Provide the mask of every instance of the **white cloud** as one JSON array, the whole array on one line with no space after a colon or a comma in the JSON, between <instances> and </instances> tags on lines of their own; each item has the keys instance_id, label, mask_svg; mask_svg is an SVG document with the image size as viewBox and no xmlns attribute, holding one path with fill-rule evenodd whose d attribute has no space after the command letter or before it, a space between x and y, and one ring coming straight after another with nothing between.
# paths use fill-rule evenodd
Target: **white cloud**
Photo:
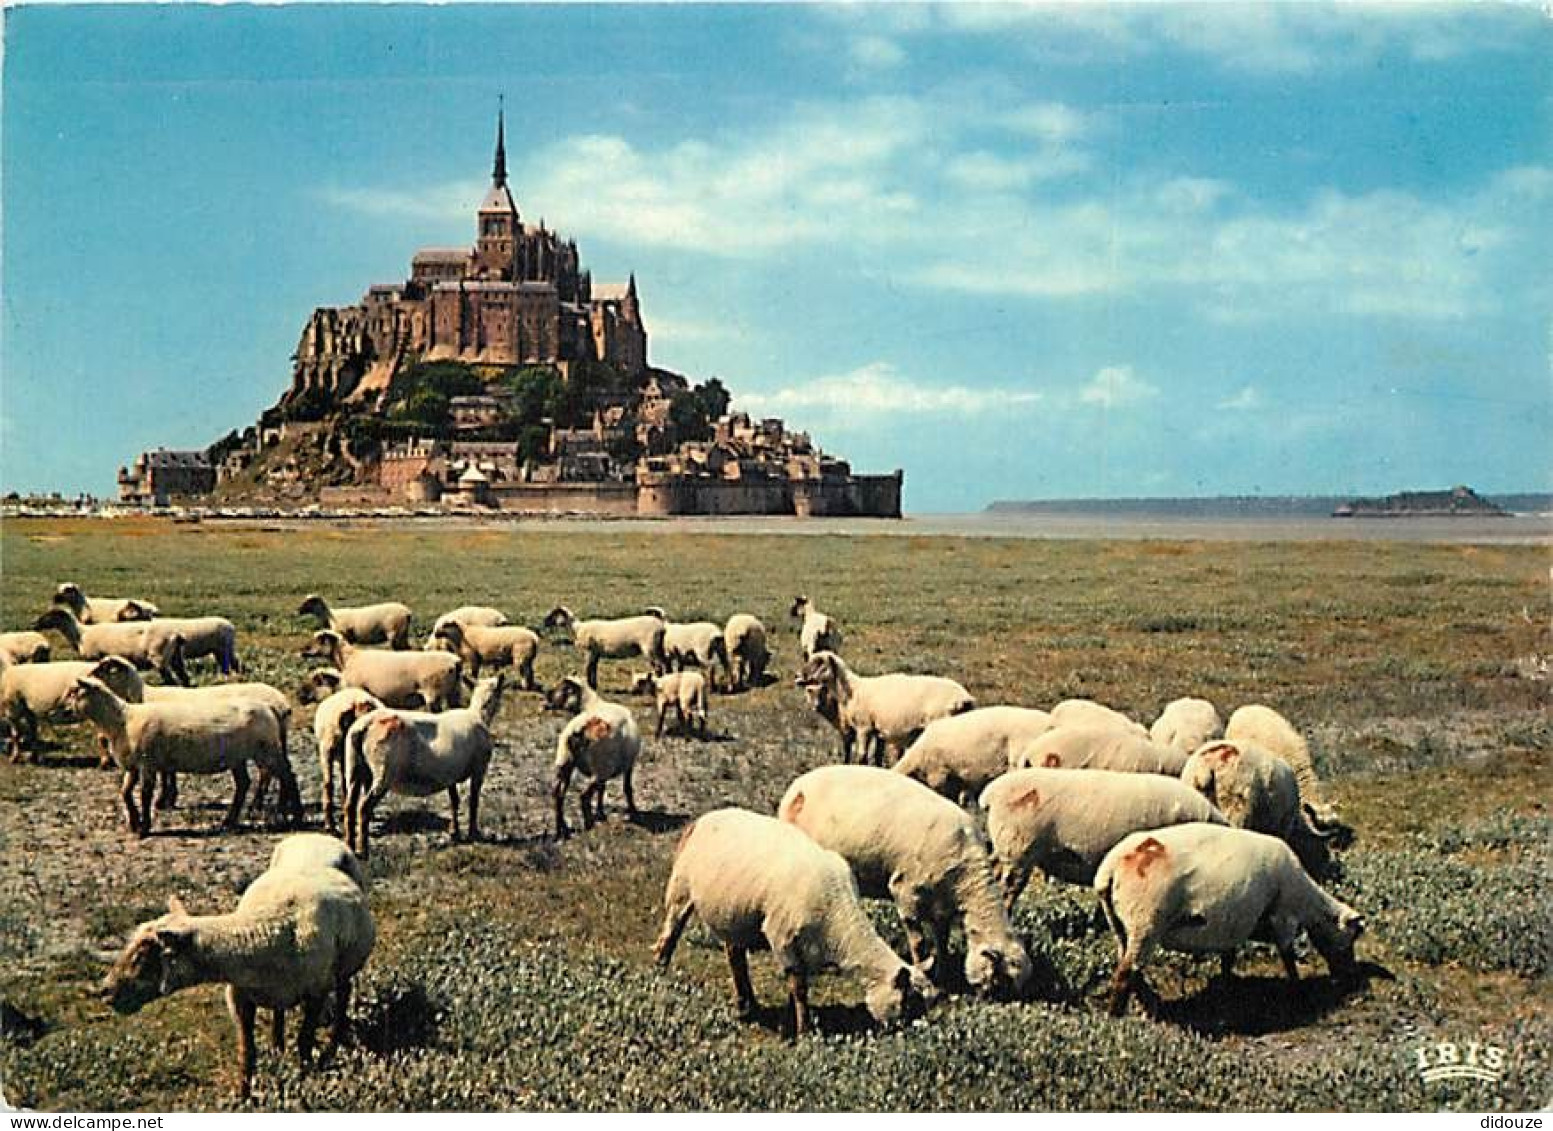
<instances>
[{"instance_id":1,"label":"white cloud","mask_svg":"<svg viewBox=\"0 0 1553 1131\"><path fill-rule=\"evenodd\" d=\"M367 187L322 186L315 194L328 205L373 217L394 219L430 220L434 221L455 218L466 222L484 193L485 185L478 181L458 181L438 184L415 190L401 190Z\"/></svg>"},{"instance_id":2,"label":"white cloud","mask_svg":"<svg viewBox=\"0 0 1553 1131\"><path fill-rule=\"evenodd\" d=\"M900 375L893 365L878 360L843 374L822 376L794 386L767 393L751 392L736 395L736 408L753 412L789 413L815 409L830 417L909 415L973 415L1028 406L1044 400L1040 391L993 387L979 388L957 384L914 381Z\"/></svg>"},{"instance_id":3,"label":"white cloud","mask_svg":"<svg viewBox=\"0 0 1553 1131\"><path fill-rule=\"evenodd\" d=\"M1132 406L1156 397L1160 391L1155 386L1135 376L1131 366L1112 366L1102 368L1088 384L1080 390L1079 399L1082 403L1095 404L1108 409Z\"/></svg>"},{"instance_id":4,"label":"white cloud","mask_svg":"<svg viewBox=\"0 0 1553 1131\"><path fill-rule=\"evenodd\" d=\"M1217 403L1215 407L1221 411L1241 412L1253 410L1262 406L1262 397L1256 386L1248 385L1243 387L1231 396Z\"/></svg>"},{"instance_id":5,"label":"white cloud","mask_svg":"<svg viewBox=\"0 0 1553 1131\"><path fill-rule=\"evenodd\" d=\"M878 35L865 35L853 40L849 46L849 54L852 61L859 66L868 70L883 70L899 67L906 59L906 52L892 39Z\"/></svg>"}]
</instances>

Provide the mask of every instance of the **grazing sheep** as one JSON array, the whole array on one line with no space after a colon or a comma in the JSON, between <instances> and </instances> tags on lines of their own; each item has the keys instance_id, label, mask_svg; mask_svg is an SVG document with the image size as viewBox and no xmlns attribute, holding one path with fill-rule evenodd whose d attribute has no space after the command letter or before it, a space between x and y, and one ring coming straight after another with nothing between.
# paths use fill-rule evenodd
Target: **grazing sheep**
<instances>
[{"instance_id":1,"label":"grazing sheep","mask_svg":"<svg viewBox=\"0 0 1553 1131\"><path fill-rule=\"evenodd\" d=\"M990 783L979 795L996 871L1002 882L1005 904L1011 909L1037 867L1048 876L1074 884L1090 885L1102 860L1114 845L1130 833L1192 821L1226 824L1225 817L1201 795L1177 781L1160 775L1084 769L1025 769L1010 772Z\"/></svg>"},{"instance_id":2,"label":"grazing sheep","mask_svg":"<svg viewBox=\"0 0 1553 1131\"><path fill-rule=\"evenodd\" d=\"M940 983L947 972L950 928L956 919L962 922L966 939L965 978L976 990L1020 989L1033 971L1027 951L1014 933L995 888L990 862L971 819L956 804L917 782L877 767L825 766L801 775L787 790L778 808L778 819L798 827L822 847L838 853L849 863L862 895L893 899L904 925L913 962Z\"/></svg>"},{"instance_id":3,"label":"grazing sheep","mask_svg":"<svg viewBox=\"0 0 1553 1131\"><path fill-rule=\"evenodd\" d=\"M523 626L495 626L463 625L456 621L447 621L437 629L435 635L438 641L445 642L467 667L470 678L478 678L483 664L495 667L515 666L522 680L523 690L531 691L539 689L534 673L534 666L540 643L538 634Z\"/></svg>"},{"instance_id":4,"label":"grazing sheep","mask_svg":"<svg viewBox=\"0 0 1553 1131\"><path fill-rule=\"evenodd\" d=\"M644 694L654 698L658 716L655 738L662 738L667 711L672 707L677 713L681 731L706 737L708 722L706 680L699 671L680 671L657 676L646 673L633 673L632 690L633 694Z\"/></svg>"},{"instance_id":5,"label":"grazing sheep","mask_svg":"<svg viewBox=\"0 0 1553 1131\"><path fill-rule=\"evenodd\" d=\"M669 669L664 646L665 622L661 617L648 614L609 620L598 619L578 621L570 609L558 605L545 617L545 628L568 627L573 635L574 645L588 653L585 678L589 687L596 689L598 664L601 658L622 659L640 655L647 660L655 674L661 674Z\"/></svg>"},{"instance_id":6,"label":"grazing sheep","mask_svg":"<svg viewBox=\"0 0 1553 1131\"><path fill-rule=\"evenodd\" d=\"M1181 781L1204 796L1222 811L1232 826L1279 837L1290 845L1307 871L1318 878L1328 872L1332 864L1330 842L1342 834L1341 828L1321 829L1314 824L1314 814L1301 803L1294 771L1285 761L1258 747L1242 742L1222 740L1205 743L1191 755L1181 773Z\"/></svg>"},{"instance_id":7,"label":"grazing sheep","mask_svg":"<svg viewBox=\"0 0 1553 1131\"><path fill-rule=\"evenodd\" d=\"M1325 959L1334 977L1350 975L1354 971L1353 944L1365 927L1361 914L1322 891L1304 870L1288 845L1279 839L1246 830L1210 824L1190 823L1131 834L1113 847L1101 864L1093 884L1122 951L1111 985L1110 1012L1119 1016L1125 1009L1133 977L1159 947L1191 953L1221 953L1223 977L1231 973L1235 950L1253 937L1275 943L1291 982L1299 979L1294 946L1302 930Z\"/></svg>"},{"instance_id":8,"label":"grazing sheep","mask_svg":"<svg viewBox=\"0 0 1553 1131\"><path fill-rule=\"evenodd\" d=\"M301 799L283 741L280 721L269 707L249 700L196 697L171 702L128 704L100 681L83 676L66 696L66 705L92 722L107 740L112 756L124 772L120 794L130 830L142 838L151 832L151 792L158 773L232 774L236 792L223 824L230 828L238 823L250 783L246 765L251 761L280 780L283 806L289 810L293 825L301 820ZM138 813L132 798L137 779L141 788Z\"/></svg>"},{"instance_id":9,"label":"grazing sheep","mask_svg":"<svg viewBox=\"0 0 1553 1131\"><path fill-rule=\"evenodd\" d=\"M356 645L388 644L391 649L400 650L409 648L412 611L400 602L384 602L365 606L332 608L319 594L309 594L301 604L296 615L315 617L320 628L337 632L349 643Z\"/></svg>"},{"instance_id":10,"label":"grazing sheep","mask_svg":"<svg viewBox=\"0 0 1553 1131\"><path fill-rule=\"evenodd\" d=\"M725 652L734 667L734 689L741 690L761 685L770 658L765 625L753 615L740 613L729 618L723 633Z\"/></svg>"},{"instance_id":11,"label":"grazing sheep","mask_svg":"<svg viewBox=\"0 0 1553 1131\"><path fill-rule=\"evenodd\" d=\"M1224 735L1224 723L1214 705L1209 700L1188 697L1174 700L1165 707L1150 728L1150 738L1157 744L1173 748L1189 754L1204 743Z\"/></svg>"},{"instance_id":12,"label":"grazing sheep","mask_svg":"<svg viewBox=\"0 0 1553 1131\"><path fill-rule=\"evenodd\" d=\"M1336 810L1326 799L1306 741L1285 717L1271 707L1257 704L1239 707L1231 716L1224 730L1224 738L1230 741L1258 746L1288 763L1294 772L1302 802L1314 812L1322 825L1332 826L1340 823Z\"/></svg>"},{"instance_id":13,"label":"grazing sheep","mask_svg":"<svg viewBox=\"0 0 1553 1131\"><path fill-rule=\"evenodd\" d=\"M867 762L876 745L897 757L932 720L966 712L975 707L974 698L958 682L942 677L893 673L871 677L856 676L834 652L819 651L809 660L800 679L803 685L823 684L836 702L841 726L851 729L860 759Z\"/></svg>"},{"instance_id":14,"label":"grazing sheep","mask_svg":"<svg viewBox=\"0 0 1553 1131\"><path fill-rule=\"evenodd\" d=\"M166 683L191 684L186 667L187 643L182 633L165 620L84 625L66 608L55 608L39 617L34 626L37 631L53 629L62 635L82 660L94 661L110 655L122 656L139 668L157 670Z\"/></svg>"},{"instance_id":15,"label":"grazing sheep","mask_svg":"<svg viewBox=\"0 0 1553 1131\"><path fill-rule=\"evenodd\" d=\"M152 619L160 614L158 607L147 601L131 598L88 598L78 585L66 582L58 586L51 600L52 605L63 607L71 611L82 624L103 624Z\"/></svg>"},{"instance_id":16,"label":"grazing sheep","mask_svg":"<svg viewBox=\"0 0 1553 1131\"><path fill-rule=\"evenodd\" d=\"M335 682L331 690L352 686L368 691L389 707L435 711L458 706L461 701L461 662L458 657L440 652L423 652L360 648L350 644L333 630L319 630L302 653L304 657L320 659L332 666L336 674L319 678L316 670L307 679L315 694L330 682Z\"/></svg>"},{"instance_id":17,"label":"grazing sheep","mask_svg":"<svg viewBox=\"0 0 1553 1131\"><path fill-rule=\"evenodd\" d=\"M365 870L357 857L341 839L320 833L304 832L288 835L277 844L271 856L268 870L334 869L347 876L363 891L368 888Z\"/></svg>"},{"instance_id":18,"label":"grazing sheep","mask_svg":"<svg viewBox=\"0 0 1553 1131\"><path fill-rule=\"evenodd\" d=\"M0 656L12 664L43 663L50 661L51 651L49 640L39 632L31 631L18 631L12 632L0 633Z\"/></svg>"},{"instance_id":19,"label":"grazing sheep","mask_svg":"<svg viewBox=\"0 0 1553 1131\"><path fill-rule=\"evenodd\" d=\"M921 782L936 792L963 805L970 805L988 783L1008 770L1011 757L1053 726L1049 713L1040 710L1008 706L983 707L930 722L892 769Z\"/></svg>"},{"instance_id":20,"label":"grazing sheep","mask_svg":"<svg viewBox=\"0 0 1553 1131\"><path fill-rule=\"evenodd\" d=\"M424 647L428 651L442 646L438 638L439 630L448 623L457 623L467 628L472 626L487 627L505 626L509 623L507 616L499 610L489 606L461 606L438 617L426 639Z\"/></svg>"},{"instance_id":21,"label":"grazing sheep","mask_svg":"<svg viewBox=\"0 0 1553 1131\"><path fill-rule=\"evenodd\" d=\"M604 791L608 780L621 776L628 816L634 821L639 816L634 797L633 776L635 763L641 752L641 740L636 723L629 708L606 700L589 685L575 677L566 677L558 689L557 701L574 700L577 712L558 736L552 790L556 838L565 838L570 832L564 818L563 803L573 772L579 771L590 780L578 798L585 829L604 819Z\"/></svg>"},{"instance_id":22,"label":"grazing sheep","mask_svg":"<svg viewBox=\"0 0 1553 1131\"><path fill-rule=\"evenodd\" d=\"M827 684L805 684L800 676L794 680L804 692L810 709L831 725L837 731L840 742L839 751L842 762L851 762L856 740L856 731L841 719L839 704Z\"/></svg>"},{"instance_id":23,"label":"grazing sheep","mask_svg":"<svg viewBox=\"0 0 1553 1131\"><path fill-rule=\"evenodd\" d=\"M273 1010L277 1047L284 1041L284 1011L300 1004L303 1024L297 1038L299 1059L305 1070L312 1058L314 1035L329 997L333 995L333 1027L325 1060L338 1048L346 1033L352 982L372 951L377 936L364 891L344 867L321 866L312 848L293 854L284 840L275 852L277 862L247 888L230 914L192 916L176 896L169 898L168 914L139 925L106 977L101 990L117 1013L130 1015L156 999L196 984L225 983L227 1006L237 1027L241 1098L249 1098L256 1060L254 1033L257 1007Z\"/></svg>"},{"instance_id":24,"label":"grazing sheep","mask_svg":"<svg viewBox=\"0 0 1553 1131\"><path fill-rule=\"evenodd\" d=\"M1149 732L1142 725L1121 712L1092 700L1084 699L1068 699L1057 704L1050 711L1054 726L1089 726L1094 727L1107 726L1147 736Z\"/></svg>"},{"instance_id":25,"label":"grazing sheep","mask_svg":"<svg viewBox=\"0 0 1553 1131\"><path fill-rule=\"evenodd\" d=\"M721 687L732 689L733 677L723 628L711 622L669 622L661 608L649 608L644 612L664 620L665 627L663 641L664 653L668 666L675 671L682 671L691 667L703 669L714 691L719 689L715 665L720 666L723 678Z\"/></svg>"},{"instance_id":26,"label":"grazing sheep","mask_svg":"<svg viewBox=\"0 0 1553 1131\"><path fill-rule=\"evenodd\" d=\"M318 706L313 717L313 728L322 782L322 806L325 825L331 833L338 830L335 810L335 787L337 780L343 788L345 780L345 741L347 733L357 720L385 705L375 697L359 688L345 688L329 694Z\"/></svg>"},{"instance_id":27,"label":"grazing sheep","mask_svg":"<svg viewBox=\"0 0 1553 1131\"><path fill-rule=\"evenodd\" d=\"M345 839L363 860L369 856L369 825L377 804L390 792L422 798L445 790L451 805L452 840L460 840L458 784L468 781L468 840L479 839L479 798L494 746L490 728L499 709L506 678L504 672L477 682L469 706L437 713L396 711L384 708L364 716L351 726L346 738L347 795L345 806Z\"/></svg>"},{"instance_id":28,"label":"grazing sheep","mask_svg":"<svg viewBox=\"0 0 1553 1131\"><path fill-rule=\"evenodd\" d=\"M36 762L40 720L58 714L68 714L67 697L77 681L91 672L94 663L82 661L57 661L41 663L14 664L0 657L0 715L8 724L10 733L8 739L9 757L12 762L19 762L25 753Z\"/></svg>"},{"instance_id":29,"label":"grazing sheep","mask_svg":"<svg viewBox=\"0 0 1553 1131\"><path fill-rule=\"evenodd\" d=\"M1152 773L1178 778L1188 757L1188 753L1157 745L1138 732L1120 729L1110 724L1097 725L1060 725L1040 735L1015 756L1009 769L1040 768L1099 769L1136 773Z\"/></svg>"},{"instance_id":30,"label":"grazing sheep","mask_svg":"<svg viewBox=\"0 0 1553 1131\"><path fill-rule=\"evenodd\" d=\"M800 595L794 598L789 617L801 619L800 636L801 659L806 663L820 652L839 653L842 642L842 634L839 626L833 618L815 608L806 595Z\"/></svg>"},{"instance_id":31,"label":"grazing sheep","mask_svg":"<svg viewBox=\"0 0 1553 1131\"><path fill-rule=\"evenodd\" d=\"M733 976L738 1015L750 1016L758 1006L748 972L747 951L769 948L786 975L794 1016L795 1037L809 1029L807 992L809 976L833 965L863 982L868 1012L883 1026L914 1018L936 998L936 990L921 971L901 960L878 935L863 910L848 863L792 826L760 814L729 808L703 815L682 833L665 893L665 917L654 951L658 965L666 968L693 911L723 943Z\"/></svg>"}]
</instances>

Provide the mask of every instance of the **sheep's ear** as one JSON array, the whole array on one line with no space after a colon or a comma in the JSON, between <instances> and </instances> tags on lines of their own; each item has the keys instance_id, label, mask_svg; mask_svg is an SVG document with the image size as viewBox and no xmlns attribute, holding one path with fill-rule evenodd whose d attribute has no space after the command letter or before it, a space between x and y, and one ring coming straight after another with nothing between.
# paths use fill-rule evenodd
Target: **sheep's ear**
<instances>
[{"instance_id":1,"label":"sheep's ear","mask_svg":"<svg viewBox=\"0 0 1553 1131\"><path fill-rule=\"evenodd\" d=\"M176 915L188 915L187 909L178 895L174 894L169 896L167 905L169 913Z\"/></svg>"}]
</instances>

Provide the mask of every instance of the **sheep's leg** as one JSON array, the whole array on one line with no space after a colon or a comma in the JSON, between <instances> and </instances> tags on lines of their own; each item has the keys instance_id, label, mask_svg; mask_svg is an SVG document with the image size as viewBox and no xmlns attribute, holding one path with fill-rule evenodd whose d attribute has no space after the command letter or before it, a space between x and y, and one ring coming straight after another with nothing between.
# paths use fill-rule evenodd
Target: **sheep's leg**
<instances>
[{"instance_id":1,"label":"sheep's leg","mask_svg":"<svg viewBox=\"0 0 1553 1131\"><path fill-rule=\"evenodd\" d=\"M260 765L257 769L253 794L249 801L249 816L251 820L261 820L273 774L267 766Z\"/></svg>"},{"instance_id":2,"label":"sheep's leg","mask_svg":"<svg viewBox=\"0 0 1553 1131\"><path fill-rule=\"evenodd\" d=\"M1292 984L1297 984L1301 981L1295 951L1292 945L1288 946L1280 944L1279 951L1288 979Z\"/></svg>"},{"instance_id":3,"label":"sheep's leg","mask_svg":"<svg viewBox=\"0 0 1553 1131\"><path fill-rule=\"evenodd\" d=\"M519 664L519 670L522 680L523 689L532 692L540 689L536 679L534 670L535 656L531 653Z\"/></svg>"},{"instance_id":4,"label":"sheep's leg","mask_svg":"<svg viewBox=\"0 0 1553 1131\"><path fill-rule=\"evenodd\" d=\"M666 717L668 708L666 704L660 704L658 711L658 715L657 724L655 732L655 739L661 739L664 730Z\"/></svg>"},{"instance_id":5,"label":"sheep's leg","mask_svg":"<svg viewBox=\"0 0 1553 1131\"><path fill-rule=\"evenodd\" d=\"M564 817L564 800L572 773L571 766L556 769L552 790L552 795L555 823L555 835L557 839L565 838L570 832Z\"/></svg>"},{"instance_id":6,"label":"sheep's leg","mask_svg":"<svg viewBox=\"0 0 1553 1131\"><path fill-rule=\"evenodd\" d=\"M590 650L585 673L585 681L590 688L597 690L597 674L600 656L598 652Z\"/></svg>"},{"instance_id":7,"label":"sheep's leg","mask_svg":"<svg viewBox=\"0 0 1553 1131\"><path fill-rule=\"evenodd\" d=\"M311 1065L315 1043L316 1029L321 1020L326 998L325 993L304 998L300 1030L297 1039L298 1057L301 1068L305 1073Z\"/></svg>"},{"instance_id":8,"label":"sheep's leg","mask_svg":"<svg viewBox=\"0 0 1553 1131\"><path fill-rule=\"evenodd\" d=\"M633 767L626 769L623 775L623 788L627 810L628 819L633 822L639 821L640 815L634 798Z\"/></svg>"},{"instance_id":9,"label":"sheep's leg","mask_svg":"<svg viewBox=\"0 0 1553 1131\"><path fill-rule=\"evenodd\" d=\"M140 827L138 831L142 837L149 835L151 829L152 799L153 789L156 778L154 771L143 767L139 773L139 793Z\"/></svg>"},{"instance_id":10,"label":"sheep's leg","mask_svg":"<svg viewBox=\"0 0 1553 1131\"><path fill-rule=\"evenodd\" d=\"M349 1026L348 1016L352 990L352 981L350 976L336 977L335 986L334 1015L331 1032L330 1042L324 1052L321 1063L326 1063L344 1043L348 1034Z\"/></svg>"},{"instance_id":11,"label":"sheep's leg","mask_svg":"<svg viewBox=\"0 0 1553 1131\"><path fill-rule=\"evenodd\" d=\"M486 771L486 765L478 765L470 778L469 791L468 838L471 842L480 839L480 833L478 821L479 815L479 805L483 781Z\"/></svg>"},{"instance_id":12,"label":"sheep's leg","mask_svg":"<svg viewBox=\"0 0 1553 1131\"><path fill-rule=\"evenodd\" d=\"M234 784L234 798L223 822L224 827L235 827L239 825L244 802L249 789L250 779L245 763L238 763L231 768Z\"/></svg>"},{"instance_id":13,"label":"sheep's leg","mask_svg":"<svg viewBox=\"0 0 1553 1131\"><path fill-rule=\"evenodd\" d=\"M141 828L140 815L134 801L134 789L139 776L134 770L126 770L123 774L121 782L120 799L124 807L128 827L132 833L139 834Z\"/></svg>"},{"instance_id":14,"label":"sheep's leg","mask_svg":"<svg viewBox=\"0 0 1553 1131\"><path fill-rule=\"evenodd\" d=\"M1033 871L1033 863L1022 861L1009 867L1003 876L1003 886L1005 907L1006 911L1011 913L1018 899L1028 884Z\"/></svg>"},{"instance_id":15,"label":"sheep's leg","mask_svg":"<svg viewBox=\"0 0 1553 1131\"><path fill-rule=\"evenodd\" d=\"M603 782L595 779L581 791L580 800L583 821L585 830L592 828L602 816L602 807L601 796L603 788Z\"/></svg>"},{"instance_id":16,"label":"sheep's leg","mask_svg":"<svg viewBox=\"0 0 1553 1131\"><path fill-rule=\"evenodd\" d=\"M240 1098L244 1101L250 1100L256 1057L254 1034L255 1030L256 1004L233 985L227 987L227 1005L237 1027L240 1080Z\"/></svg>"},{"instance_id":17,"label":"sheep's leg","mask_svg":"<svg viewBox=\"0 0 1553 1131\"><path fill-rule=\"evenodd\" d=\"M751 1016L759 1006L751 981L748 965L747 950L725 941L725 950L732 974L736 994L735 1005L737 1017L744 1018Z\"/></svg>"},{"instance_id":18,"label":"sheep's leg","mask_svg":"<svg viewBox=\"0 0 1553 1131\"><path fill-rule=\"evenodd\" d=\"M1221 953L1220 960L1219 978L1225 981L1232 980L1236 956L1235 951L1230 950Z\"/></svg>"},{"instance_id":19,"label":"sheep's leg","mask_svg":"<svg viewBox=\"0 0 1553 1131\"><path fill-rule=\"evenodd\" d=\"M322 814L326 830L332 834L337 834L339 830L335 812L335 782L334 761L332 757L324 760L322 779Z\"/></svg>"},{"instance_id":20,"label":"sheep's leg","mask_svg":"<svg viewBox=\"0 0 1553 1131\"><path fill-rule=\"evenodd\" d=\"M456 784L449 786L447 792L451 810L451 820L452 840L456 842L460 839L459 812L459 798Z\"/></svg>"},{"instance_id":21,"label":"sheep's leg","mask_svg":"<svg viewBox=\"0 0 1553 1131\"><path fill-rule=\"evenodd\" d=\"M1136 980L1140 977L1136 972L1148 959L1154 948L1154 942L1149 936L1135 937L1123 952L1111 981L1108 1009L1112 1016L1119 1017L1124 1014Z\"/></svg>"},{"instance_id":22,"label":"sheep's leg","mask_svg":"<svg viewBox=\"0 0 1553 1131\"><path fill-rule=\"evenodd\" d=\"M810 1026L807 996L807 980L805 974L798 970L792 970L787 973L787 977L794 1016L794 1039L800 1038L808 1032Z\"/></svg>"},{"instance_id":23,"label":"sheep's leg","mask_svg":"<svg viewBox=\"0 0 1553 1131\"><path fill-rule=\"evenodd\" d=\"M177 775L175 771L167 770L161 772L158 776L158 789L155 806L159 812L176 808L178 803Z\"/></svg>"},{"instance_id":24,"label":"sheep's leg","mask_svg":"<svg viewBox=\"0 0 1553 1131\"><path fill-rule=\"evenodd\" d=\"M283 754L277 768L280 784L282 805L288 815L288 827L295 828L301 825L304 815L304 809L299 786L289 761Z\"/></svg>"},{"instance_id":25,"label":"sheep's leg","mask_svg":"<svg viewBox=\"0 0 1553 1131\"><path fill-rule=\"evenodd\" d=\"M271 1011L271 1032L272 1046L278 1054L284 1052L285 1044L285 1033L286 1011L278 1008Z\"/></svg>"},{"instance_id":26,"label":"sheep's leg","mask_svg":"<svg viewBox=\"0 0 1553 1131\"><path fill-rule=\"evenodd\" d=\"M365 793L360 802L357 821L357 833L361 846L358 855L363 859L368 858L369 834L370 825L378 805L389 792L385 783L375 782Z\"/></svg>"}]
</instances>

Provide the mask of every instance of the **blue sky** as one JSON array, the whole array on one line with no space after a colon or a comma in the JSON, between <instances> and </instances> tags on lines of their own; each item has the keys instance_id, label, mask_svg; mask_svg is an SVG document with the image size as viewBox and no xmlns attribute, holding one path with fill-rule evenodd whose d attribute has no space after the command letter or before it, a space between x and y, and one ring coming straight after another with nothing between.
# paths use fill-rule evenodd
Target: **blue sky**
<instances>
[{"instance_id":1,"label":"blue sky","mask_svg":"<svg viewBox=\"0 0 1553 1131\"><path fill-rule=\"evenodd\" d=\"M1486 491L1552 489L1553 23L1531 5L866 6L27 7L5 10L0 478L7 488L111 491L115 469L145 446L200 446L256 417L289 384L291 351L313 306L354 303L369 283L403 278L416 246L472 243L473 211L488 180L497 94L505 92L512 187L523 215L574 236L598 280L638 277L654 363L730 385L738 408L783 416L865 471L905 467L909 510L966 510L1008 497L1384 492L1465 482Z\"/></svg>"}]
</instances>

